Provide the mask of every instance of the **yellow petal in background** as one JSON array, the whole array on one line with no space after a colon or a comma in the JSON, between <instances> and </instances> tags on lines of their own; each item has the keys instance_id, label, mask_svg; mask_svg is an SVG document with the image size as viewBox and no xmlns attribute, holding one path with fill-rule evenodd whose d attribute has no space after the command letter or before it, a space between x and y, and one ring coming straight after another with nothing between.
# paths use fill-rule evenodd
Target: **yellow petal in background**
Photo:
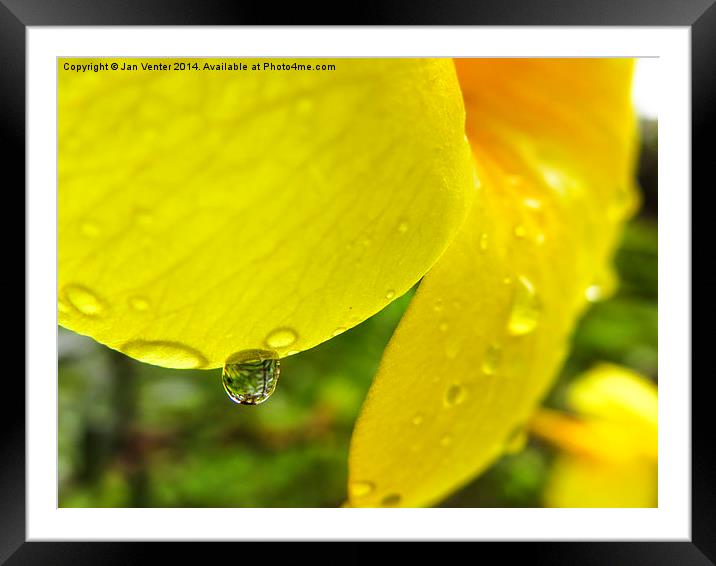
<instances>
[{"instance_id":1,"label":"yellow petal in background","mask_svg":"<svg viewBox=\"0 0 716 566\"><path fill-rule=\"evenodd\" d=\"M252 65L267 61L243 60L249 71L202 71L205 64L216 65L226 61L192 60L200 70L142 71L142 63L173 64L173 60L116 60L119 66L136 63L138 71L73 72L64 66L99 62L61 59L59 69L59 324L143 361L167 367L218 367L237 350L271 348L282 356L311 347L364 320L411 287L440 256L464 218L473 191L469 150L463 136L464 110L455 70L450 60L284 60L274 63L334 64L334 71L250 71Z\"/></svg>"},{"instance_id":2,"label":"yellow petal in background","mask_svg":"<svg viewBox=\"0 0 716 566\"><path fill-rule=\"evenodd\" d=\"M570 333L596 282L603 280L623 222L635 207L634 178L635 124L630 101L631 60L472 60L456 61L467 111L467 132L473 148L479 191L465 223L449 248L423 280L386 351L354 432L349 461L349 506L422 506L434 503L484 469L512 445L556 375L565 354Z\"/></svg>"},{"instance_id":3,"label":"yellow petal in background","mask_svg":"<svg viewBox=\"0 0 716 566\"><path fill-rule=\"evenodd\" d=\"M653 507L657 506L658 404L656 385L645 377L625 368L609 364L600 364L577 378L571 383L567 392L567 406L576 413L570 416L551 410L539 410L530 421L531 432L560 450L554 461L544 495L545 505L551 507Z\"/></svg>"}]
</instances>

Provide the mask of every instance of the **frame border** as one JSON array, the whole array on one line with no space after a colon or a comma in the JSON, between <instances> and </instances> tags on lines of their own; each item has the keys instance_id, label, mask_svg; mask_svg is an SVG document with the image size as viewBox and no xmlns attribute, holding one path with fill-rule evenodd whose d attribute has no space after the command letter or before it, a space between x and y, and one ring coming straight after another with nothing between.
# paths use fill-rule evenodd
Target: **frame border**
<instances>
[{"instance_id":1,"label":"frame border","mask_svg":"<svg viewBox=\"0 0 716 566\"><path fill-rule=\"evenodd\" d=\"M705 179L713 159L707 145L695 143L714 131L716 91L716 0L695 0L686 5L673 0L603 1L546 0L530 3L519 0L506 0L483 2L455 1L445 5L391 0L381 5L355 5L351 22L366 25L474 25L687 26L691 28L692 111L692 140L692 176ZM3 101L0 110L8 172L12 170L24 188L25 178L26 26L142 25L258 25L273 19L272 24L345 24L345 13L337 17L332 6L316 15L304 5L280 6L248 2L227 4L221 0L187 1L157 0L54 0L0 0L0 89ZM657 542L498 543L501 559L523 559L546 564L716 564L716 494L710 432L712 423L704 381L692 380L692 537L690 542ZM118 564L141 562L148 545L161 553L165 560L179 554L171 543L116 543L26 542L25 515L25 405L16 401L26 396L20 379L5 378L4 398L15 400L12 411L0 411L3 463L0 474L0 564L96 564L99 559ZM357 562L383 552L384 543L353 543L341 547L339 555ZM182 558L206 558L206 549L195 544L181 545ZM261 545L242 545L241 559L262 558ZM444 549L423 544L420 549L421 557L428 553L444 559ZM295 556L296 543L281 546ZM312 561L320 557L311 552Z\"/></svg>"}]
</instances>

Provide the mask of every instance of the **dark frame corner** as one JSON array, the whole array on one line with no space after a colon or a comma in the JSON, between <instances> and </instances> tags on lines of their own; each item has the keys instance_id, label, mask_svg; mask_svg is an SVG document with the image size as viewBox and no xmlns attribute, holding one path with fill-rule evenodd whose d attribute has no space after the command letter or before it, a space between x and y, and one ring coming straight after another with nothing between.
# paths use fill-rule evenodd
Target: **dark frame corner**
<instances>
[{"instance_id":1,"label":"dark frame corner","mask_svg":"<svg viewBox=\"0 0 716 566\"><path fill-rule=\"evenodd\" d=\"M275 24L468 25L572 25L687 26L691 28L692 80L692 167L694 178L704 178L713 161L705 136L714 130L716 91L716 0L695 0L687 4L673 0L599 0L544 0L532 3L521 0L494 0L479 3L463 0L442 4L419 0L391 0L379 4L368 2L351 6L351 21L333 7L314 13L301 3L291 7L255 2L143 0L0 0L0 76L2 95L2 123L7 171L14 171L19 184L25 185L25 54L26 26L111 25L255 25L269 21ZM692 457L692 538L690 542L574 543L528 543L517 545L500 544L500 557L528 560L532 563L600 565L605 564L716 564L716 493L710 434L712 424L705 384L707 374L692 382L693 432ZM3 463L0 479L0 564L144 563L147 545L136 543L25 543L25 405L16 401L14 414L7 403L0 414ZM360 554L366 559L375 554L374 544L351 543L340 548L341 555L356 563ZM178 550L188 559L197 545L152 544L169 561ZM4 379L4 399L24 399L24 385L20 379ZM260 557L262 545L242 545L239 558ZM421 557L435 545L419 545ZM236 557L236 546L221 545ZM320 557L311 552L312 562Z\"/></svg>"}]
</instances>

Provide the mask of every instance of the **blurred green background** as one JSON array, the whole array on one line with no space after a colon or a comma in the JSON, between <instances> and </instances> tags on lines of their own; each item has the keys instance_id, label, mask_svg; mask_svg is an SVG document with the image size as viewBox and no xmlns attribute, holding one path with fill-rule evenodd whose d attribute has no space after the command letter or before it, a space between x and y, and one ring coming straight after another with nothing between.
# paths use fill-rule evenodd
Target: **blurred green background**
<instances>
[{"instance_id":1,"label":"blurred green background","mask_svg":"<svg viewBox=\"0 0 716 566\"><path fill-rule=\"evenodd\" d=\"M240 407L230 401L222 388L220 371L170 370L136 362L87 338L59 328L59 507L337 507L346 499L347 457L352 428L388 340L412 296L410 292L361 325L319 346L282 361L282 376L272 400L259 407ZM613 298L593 305L576 329L569 358L545 405L562 409L565 388L572 378L599 360L623 364L657 380L657 122L643 121L639 180L643 190L643 207L627 228L615 262L622 283ZM503 457L492 468L443 502L444 507L538 507L554 449L532 438L521 453Z\"/></svg>"}]
</instances>

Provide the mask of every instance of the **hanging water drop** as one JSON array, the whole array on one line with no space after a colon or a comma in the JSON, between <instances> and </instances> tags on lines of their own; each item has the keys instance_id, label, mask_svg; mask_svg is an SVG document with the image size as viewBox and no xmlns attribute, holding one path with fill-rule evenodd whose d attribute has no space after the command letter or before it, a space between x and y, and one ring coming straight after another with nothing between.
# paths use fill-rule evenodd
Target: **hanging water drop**
<instances>
[{"instance_id":1,"label":"hanging water drop","mask_svg":"<svg viewBox=\"0 0 716 566\"><path fill-rule=\"evenodd\" d=\"M278 354L274 351L256 349L242 351L232 355L226 361L222 373L222 383L227 394L234 403L245 405L257 405L263 403L271 396L275 389L279 378L280 370L280 362L278 358Z\"/></svg>"},{"instance_id":2,"label":"hanging water drop","mask_svg":"<svg viewBox=\"0 0 716 566\"><path fill-rule=\"evenodd\" d=\"M517 277L517 283L513 300L512 309L508 323L508 329L511 334L515 336L520 336L528 334L534 330L537 325L541 311L541 304L534 287L530 280L523 276Z\"/></svg>"}]
</instances>

